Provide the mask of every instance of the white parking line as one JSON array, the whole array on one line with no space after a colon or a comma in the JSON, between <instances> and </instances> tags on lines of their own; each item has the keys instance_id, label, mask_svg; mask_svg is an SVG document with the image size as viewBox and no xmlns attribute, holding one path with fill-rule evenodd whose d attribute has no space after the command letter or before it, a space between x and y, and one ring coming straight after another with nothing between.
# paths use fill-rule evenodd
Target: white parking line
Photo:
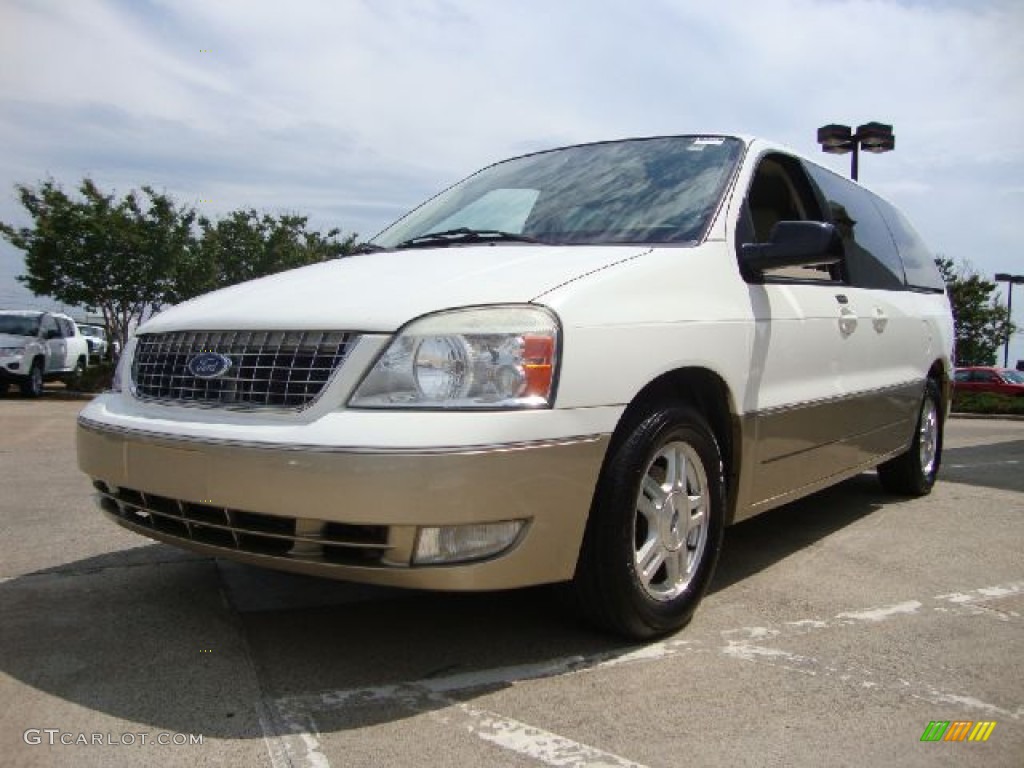
<instances>
[{"instance_id":1,"label":"white parking line","mask_svg":"<svg viewBox=\"0 0 1024 768\"><path fill-rule=\"evenodd\" d=\"M288 734L297 727L285 719L276 704L262 700L258 706L258 718L272 768L293 768L297 765L311 766L318 765L322 768L329 768L329 762L316 762L316 756L308 756L303 748L301 753L289 740ZM297 739L301 743L301 735ZM293 760L293 755L299 762Z\"/></svg>"},{"instance_id":2,"label":"white parking line","mask_svg":"<svg viewBox=\"0 0 1024 768\"><path fill-rule=\"evenodd\" d=\"M435 719L462 727L487 742L550 766L586 766L590 768L645 768L638 763L487 710L475 708L463 703L459 703L443 713L434 713Z\"/></svg>"},{"instance_id":3,"label":"white parking line","mask_svg":"<svg viewBox=\"0 0 1024 768\"><path fill-rule=\"evenodd\" d=\"M266 717L261 715L260 722L269 751L273 768L330 768L330 763L321 748L318 729L309 709L301 706L296 706L287 699L265 702L269 711Z\"/></svg>"},{"instance_id":4,"label":"white parking line","mask_svg":"<svg viewBox=\"0 0 1024 768\"><path fill-rule=\"evenodd\" d=\"M851 620L851 622L879 622L900 615L916 613L923 605L919 601L914 600L864 611L839 613L835 616L836 620Z\"/></svg>"},{"instance_id":5,"label":"white parking line","mask_svg":"<svg viewBox=\"0 0 1024 768\"><path fill-rule=\"evenodd\" d=\"M499 681L507 684L508 679L536 679L573 670L580 657L571 657L555 667L531 665L490 670L482 675L460 675L411 683L332 692L313 697L305 696L282 698L273 703L277 711L276 721L284 726L282 732L271 734L270 742L283 745L290 768L331 768L319 742L319 735L313 713L384 700L425 716L448 727L455 727L495 746L556 768L568 766L584 766L598 768L646 768L642 764L503 715L450 699L443 692L485 687Z\"/></svg>"},{"instance_id":6,"label":"white parking line","mask_svg":"<svg viewBox=\"0 0 1024 768\"><path fill-rule=\"evenodd\" d=\"M1006 597L1018 594L1024 594L1024 581L1020 582L1012 582L1001 586L985 587L966 592L955 592L936 596L934 599L947 601L956 604L968 604L991 599Z\"/></svg>"},{"instance_id":7,"label":"white parking line","mask_svg":"<svg viewBox=\"0 0 1024 768\"><path fill-rule=\"evenodd\" d=\"M971 464L946 464L942 466L947 469L966 469L983 468L997 466L1017 465L1021 463L1019 460L1002 460L998 461L993 461Z\"/></svg>"},{"instance_id":8,"label":"white parking line","mask_svg":"<svg viewBox=\"0 0 1024 768\"><path fill-rule=\"evenodd\" d=\"M744 662L763 663L810 676L835 678L844 683L864 688L881 688L938 704L950 704L1016 720L1024 717L1024 706L1012 711L961 693L944 692L927 684L900 679L884 679L861 665L832 664L763 644L818 631L890 621L919 615L930 606L916 599L899 603L840 613L828 619L808 618L784 622L780 629L765 627L741 627L720 632L721 643L715 649L696 639L670 639L641 646L632 651L570 656L538 663L500 667L388 685L329 691L281 698L267 702L274 712L268 719L261 718L269 748L275 744L278 754L270 754L274 768L331 768L321 745L315 715L374 702L389 701L449 726L453 726L501 748L550 766L596 766L644 768L631 760L511 718L449 698L447 694L507 686L521 682L670 659L684 654L717 652ZM999 585L938 595L930 599L932 611L978 613L976 603L1024 594L1024 580ZM1015 612L1000 615L1003 620L1020 618ZM285 752L287 762L282 762L281 751Z\"/></svg>"},{"instance_id":9,"label":"white parking line","mask_svg":"<svg viewBox=\"0 0 1024 768\"><path fill-rule=\"evenodd\" d=\"M857 665L830 664L813 657L793 653L777 648L767 647L740 640L731 642L721 650L728 656L747 662L762 663L789 671L813 677L834 678L843 683L859 687L888 690L935 704L953 704L963 708L979 710L989 717L999 716L1017 720L1024 716L1024 706L1012 711L970 696L943 691L925 683L910 681L900 678L888 680L879 677L870 669Z\"/></svg>"}]
</instances>

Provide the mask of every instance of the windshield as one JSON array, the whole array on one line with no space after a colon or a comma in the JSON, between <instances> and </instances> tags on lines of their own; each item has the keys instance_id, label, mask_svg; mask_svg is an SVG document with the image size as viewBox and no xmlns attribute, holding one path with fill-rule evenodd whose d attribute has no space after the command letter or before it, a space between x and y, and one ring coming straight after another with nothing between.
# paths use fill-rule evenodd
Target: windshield
<instances>
[{"instance_id":1,"label":"windshield","mask_svg":"<svg viewBox=\"0 0 1024 768\"><path fill-rule=\"evenodd\" d=\"M101 326L79 324L79 329L82 334L83 335L102 338L105 336L105 331Z\"/></svg>"},{"instance_id":2,"label":"windshield","mask_svg":"<svg viewBox=\"0 0 1024 768\"><path fill-rule=\"evenodd\" d=\"M602 243L662 243L693 244L701 239L742 153L743 144L735 138L690 136L642 139L575 146L522 157L492 165L441 193L377 235L371 243L383 248L408 247L437 232L446 234L429 245L443 245L461 242L534 240L552 244Z\"/></svg>"},{"instance_id":3,"label":"windshield","mask_svg":"<svg viewBox=\"0 0 1024 768\"><path fill-rule=\"evenodd\" d=\"M41 315L0 315L0 333L4 333L12 335L31 336L37 336L39 332L40 322Z\"/></svg>"},{"instance_id":4,"label":"windshield","mask_svg":"<svg viewBox=\"0 0 1024 768\"><path fill-rule=\"evenodd\" d=\"M1024 384L1024 374L1011 369L1004 369L1001 373L1004 380L1014 384Z\"/></svg>"}]
</instances>

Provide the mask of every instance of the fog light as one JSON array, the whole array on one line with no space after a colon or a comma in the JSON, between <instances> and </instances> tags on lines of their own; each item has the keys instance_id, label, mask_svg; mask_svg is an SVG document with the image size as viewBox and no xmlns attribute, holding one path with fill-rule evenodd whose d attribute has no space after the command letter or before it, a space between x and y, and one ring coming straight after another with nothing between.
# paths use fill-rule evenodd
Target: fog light
<instances>
[{"instance_id":1,"label":"fog light","mask_svg":"<svg viewBox=\"0 0 1024 768\"><path fill-rule=\"evenodd\" d=\"M513 544L524 526L524 520L439 527L425 527L420 529L413 561L416 564L434 564L460 562L485 558L503 551Z\"/></svg>"}]
</instances>

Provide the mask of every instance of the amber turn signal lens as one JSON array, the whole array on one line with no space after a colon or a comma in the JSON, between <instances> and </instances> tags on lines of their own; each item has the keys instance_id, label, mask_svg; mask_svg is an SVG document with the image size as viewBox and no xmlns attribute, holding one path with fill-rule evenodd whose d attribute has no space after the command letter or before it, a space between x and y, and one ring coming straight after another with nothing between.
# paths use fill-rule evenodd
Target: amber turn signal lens
<instances>
[{"instance_id":1,"label":"amber turn signal lens","mask_svg":"<svg viewBox=\"0 0 1024 768\"><path fill-rule=\"evenodd\" d=\"M524 335L523 365L526 381L525 396L537 396L546 398L550 395L553 383L554 361L554 348L555 340L553 336L546 336Z\"/></svg>"}]
</instances>

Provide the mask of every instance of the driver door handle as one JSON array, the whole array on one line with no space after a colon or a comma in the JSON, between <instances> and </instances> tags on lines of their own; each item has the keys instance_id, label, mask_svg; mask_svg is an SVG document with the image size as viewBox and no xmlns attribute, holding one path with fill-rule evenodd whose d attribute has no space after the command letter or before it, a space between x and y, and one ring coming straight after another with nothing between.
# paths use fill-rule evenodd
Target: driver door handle
<instances>
[{"instance_id":1,"label":"driver door handle","mask_svg":"<svg viewBox=\"0 0 1024 768\"><path fill-rule=\"evenodd\" d=\"M875 307L873 314L872 323L874 330L880 334L886 329L888 321L888 317L884 310L880 307Z\"/></svg>"},{"instance_id":2,"label":"driver door handle","mask_svg":"<svg viewBox=\"0 0 1024 768\"><path fill-rule=\"evenodd\" d=\"M848 306L841 306L839 314L839 330L844 337L851 335L856 330L858 323L858 315Z\"/></svg>"}]
</instances>

